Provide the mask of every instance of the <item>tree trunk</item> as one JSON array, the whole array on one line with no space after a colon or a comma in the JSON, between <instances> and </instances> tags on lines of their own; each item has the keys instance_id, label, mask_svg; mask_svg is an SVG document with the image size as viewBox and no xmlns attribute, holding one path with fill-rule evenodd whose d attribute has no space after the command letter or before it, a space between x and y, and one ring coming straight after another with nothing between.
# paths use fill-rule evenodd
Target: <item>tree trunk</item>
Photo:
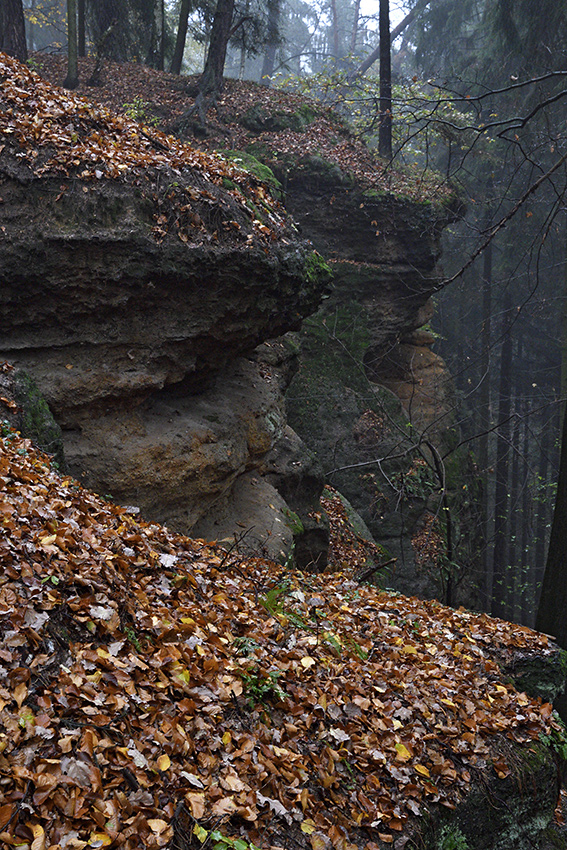
<instances>
[{"instance_id":1,"label":"tree trunk","mask_svg":"<svg viewBox=\"0 0 567 850\"><path fill-rule=\"evenodd\" d=\"M355 0L353 12L353 23L351 32L350 47L350 51L353 55L355 53L358 35L359 22L360 14L360 10L361 0Z\"/></svg>"},{"instance_id":2,"label":"tree trunk","mask_svg":"<svg viewBox=\"0 0 567 850\"><path fill-rule=\"evenodd\" d=\"M1 0L0 5L0 50L12 56L22 62L26 61L28 57L25 29L25 22L23 10L22 0Z\"/></svg>"},{"instance_id":3,"label":"tree trunk","mask_svg":"<svg viewBox=\"0 0 567 850\"><path fill-rule=\"evenodd\" d=\"M67 24L68 48L67 75L62 85L68 89L73 89L77 87L79 82L78 73L78 52L77 29L77 0L67 0Z\"/></svg>"},{"instance_id":4,"label":"tree trunk","mask_svg":"<svg viewBox=\"0 0 567 850\"><path fill-rule=\"evenodd\" d=\"M489 431L491 424L490 395L490 366L492 307L492 241L485 249L483 260L482 289L482 315L483 319L481 334L481 372L479 400L480 426L479 451L479 465L485 485L483 490L481 510L481 538L483 545L482 560L485 578L486 599L490 601L490 596L492 584L488 543L489 539L489 505L490 491L487 472L489 463Z\"/></svg>"},{"instance_id":5,"label":"tree trunk","mask_svg":"<svg viewBox=\"0 0 567 850\"><path fill-rule=\"evenodd\" d=\"M554 636L561 647L567 650L567 536L565 529L567 522L567 417L563 418L562 442L556 499L547 559L536 620L536 629ZM565 720L567 700L565 694L555 706L562 716Z\"/></svg>"},{"instance_id":6,"label":"tree trunk","mask_svg":"<svg viewBox=\"0 0 567 850\"><path fill-rule=\"evenodd\" d=\"M165 17L165 0L159 0L159 4L156 13L159 18L159 21L157 29L159 33L159 44L157 52L157 69L164 72L165 66L165 37L166 35L165 30L166 26Z\"/></svg>"},{"instance_id":7,"label":"tree trunk","mask_svg":"<svg viewBox=\"0 0 567 850\"><path fill-rule=\"evenodd\" d=\"M561 302L560 325L559 331L560 335L561 367L560 376L561 422L565 414L567 395L567 231L564 238L564 251L563 292ZM566 232L567 230L567 221L566 223Z\"/></svg>"},{"instance_id":8,"label":"tree trunk","mask_svg":"<svg viewBox=\"0 0 567 850\"><path fill-rule=\"evenodd\" d=\"M222 89L224 68L233 15L235 0L218 0L213 21L209 46L204 70L199 83L199 95L201 99L209 95L218 95Z\"/></svg>"},{"instance_id":9,"label":"tree trunk","mask_svg":"<svg viewBox=\"0 0 567 850\"><path fill-rule=\"evenodd\" d=\"M188 26L188 19L191 9L192 0L181 0L176 41L170 68L170 72L178 75L180 74L185 46Z\"/></svg>"},{"instance_id":10,"label":"tree trunk","mask_svg":"<svg viewBox=\"0 0 567 850\"><path fill-rule=\"evenodd\" d=\"M30 0L30 5L29 7L31 14L28 20L27 33L28 37L27 40L30 52L34 52L36 48L36 27L34 23L36 4L37 0ZM1 19L2 16L0 11L0 44L2 39L1 32L2 28Z\"/></svg>"},{"instance_id":11,"label":"tree trunk","mask_svg":"<svg viewBox=\"0 0 567 850\"><path fill-rule=\"evenodd\" d=\"M379 155L389 160L392 160L392 110L391 87L391 63L389 9L389 0L380 0L379 13L380 47L380 111L379 134Z\"/></svg>"},{"instance_id":12,"label":"tree trunk","mask_svg":"<svg viewBox=\"0 0 567 850\"><path fill-rule=\"evenodd\" d=\"M415 6L397 26L392 31L390 35L390 43L402 33L413 21L422 10L429 4L430 0L418 0ZM349 80L364 75L369 68L379 59L381 48L380 43L360 64L349 76Z\"/></svg>"},{"instance_id":13,"label":"tree trunk","mask_svg":"<svg viewBox=\"0 0 567 850\"><path fill-rule=\"evenodd\" d=\"M550 516L548 501L548 487L549 461L552 441L551 436L553 427L549 421L545 421L542 426L538 470L538 489L537 512L535 524L535 553L534 560L536 605L542 583L545 570L545 558L547 539L547 529Z\"/></svg>"},{"instance_id":14,"label":"tree trunk","mask_svg":"<svg viewBox=\"0 0 567 850\"><path fill-rule=\"evenodd\" d=\"M530 449L530 433L525 398L522 405L522 417L523 421L522 434L522 456L523 460L522 493L522 508L521 512L522 522L521 548L522 554L522 565L526 578L522 603L522 622L533 628L536 614L534 602L533 584L534 568L531 555L531 544L533 540L533 506L529 484L531 472L529 449Z\"/></svg>"},{"instance_id":15,"label":"tree trunk","mask_svg":"<svg viewBox=\"0 0 567 850\"><path fill-rule=\"evenodd\" d=\"M525 581L525 577L522 567L521 549L519 545L520 527L521 518L519 512L521 501L520 474L520 423L518 389L516 385L514 389L514 403L513 412L515 416L513 423L511 442L512 456L510 487L510 501L511 505L510 516L508 562L512 576L511 617L513 622L521 622L521 602ZM516 349L516 362L521 362L521 338Z\"/></svg>"},{"instance_id":16,"label":"tree trunk","mask_svg":"<svg viewBox=\"0 0 567 850\"><path fill-rule=\"evenodd\" d=\"M339 26L338 17L337 0L330 0L331 14L332 40L332 57L338 60L340 51L339 46Z\"/></svg>"},{"instance_id":17,"label":"tree trunk","mask_svg":"<svg viewBox=\"0 0 567 850\"><path fill-rule=\"evenodd\" d=\"M275 63L275 59L279 35L280 0L268 0L268 12L267 43L261 73L261 81L268 85L273 72Z\"/></svg>"},{"instance_id":18,"label":"tree trunk","mask_svg":"<svg viewBox=\"0 0 567 850\"><path fill-rule=\"evenodd\" d=\"M85 20L85 0L77 0L77 15L78 35L77 39L78 47L78 55L82 57L86 56Z\"/></svg>"},{"instance_id":19,"label":"tree trunk","mask_svg":"<svg viewBox=\"0 0 567 850\"><path fill-rule=\"evenodd\" d=\"M492 583L492 615L499 617L507 617L509 613L508 599L509 577L507 558L509 498L508 483L511 396L512 355L511 312L511 296L507 289L504 304L503 327L502 331L503 337L501 353L499 392L499 405L498 418L500 425L498 432L495 474L496 481L495 488L493 570Z\"/></svg>"}]
</instances>

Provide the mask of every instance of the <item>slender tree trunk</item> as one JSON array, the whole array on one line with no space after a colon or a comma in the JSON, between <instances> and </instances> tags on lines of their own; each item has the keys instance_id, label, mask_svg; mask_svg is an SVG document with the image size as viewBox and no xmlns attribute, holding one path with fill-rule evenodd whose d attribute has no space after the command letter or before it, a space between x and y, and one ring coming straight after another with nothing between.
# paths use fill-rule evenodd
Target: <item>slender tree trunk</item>
<instances>
[{"instance_id":1,"label":"slender tree trunk","mask_svg":"<svg viewBox=\"0 0 567 850\"><path fill-rule=\"evenodd\" d=\"M512 456L510 486L510 500L511 506L508 560L512 578L511 618L514 622L518 622L521 616L521 602L525 578L521 564L521 551L518 538L520 533L520 520L519 509L521 501L521 495L519 481L520 455L519 451L520 441L520 417L518 411L518 396L517 387L514 387L514 404L513 411L515 415L512 430ZM516 353L517 361L521 360L521 340L518 340L518 347Z\"/></svg>"},{"instance_id":2,"label":"slender tree trunk","mask_svg":"<svg viewBox=\"0 0 567 850\"><path fill-rule=\"evenodd\" d=\"M85 18L85 0L77 0L77 15L78 35L77 39L78 43L78 54L80 58L86 56Z\"/></svg>"},{"instance_id":3,"label":"slender tree trunk","mask_svg":"<svg viewBox=\"0 0 567 850\"><path fill-rule=\"evenodd\" d=\"M267 38L267 43L264 55L261 73L261 81L268 84L274 70L276 53L279 35L280 0L268 0L268 15Z\"/></svg>"},{"instance_id":4,"label":"slender tree trunk","mask_svg":"<svg viewBox=\"0 0 567 850\"><path fill-rule=\"evenodd\" d=\"M531 543L533 539L532 518L533 509L529 482L531 472L530 468L529 451L530 446L528 421L526 416L527 412L525 399L523 399L521 411L522 419L521 449L523 467L522 478L521 539L522 571L525 577L522 601L522 622L526 625L533 627L535 618L535 613L533 586L534 567L530 552Z\"/></svg>"},{"instance_id":5,"label":"slender tree trunk","mask_svg":"<svg viewBox=\"0 0 567 850\"><path fill-rule=\"evenodd\" d=\"M554 636L561 647L567 650L567 535L565 531L567 523L567 417L564 417L563 423L561 453L556 498L548 552L536 620L536 629ZM567 714L567 698L565 694L554 704L564 720Z\"/></svg>"},{"instance_id":6,"label":"slender tree trunk","mask_svg":"<svg viewBox=\"0 0 567 850\"><path fill-rule=\"evenodd\" d=\"M191 9L192 0L181 0L176 41L170 68L170 72L179 75L181 71L188 27L188 19Z\"/></svg>"},{"instance_id":7,"label":"slender tree trunk","mask_svg":"<svg viewBox=\"0 0 567 850\"><path fill-rule=\"evenodd\" d=\"M211 95L218 95L222 89L224 68L234 9L235 0L218 0L212 26L210 39L205 67L199 83L199 94L201 98Z\"/></svg>"},{"instance_id":8,"label":"slender tree trunk","mask_svg":"<svg viewBox=\"0 0 567 850\"><path fill-rule=\"evenodd\" d=\"M30 0L30 7L31 14L28 20L28 28L27 26L29 52L34 52L36 48L36 27L32 19L35 17L36 0ZM1 41L1 22L0 24L0 43ZM1 12L0 14L0 20L1 18Z\"/></svg>"},{"instance_id":9,"label":"slender tree trunk","mask_svg":"<svg viewBox=\"0 0 567 850\"><path fill-rule=\"evenodd\" d=\"M492 287L492 241L486 248L483 255L482 290L482 318L481 341L482 348L480 365L481 369L481 375L479 391L479 402L481 421L481 432L479 440L479 464L484 475L488 466L488 452L489 430L491 421L490 408L490 361L491 339Z\"/></svg>"},{"instance_id":10,"label":"slender tree trunk","mask_svg":"<svg viewBox=\"0 0 567 850\"><path fill-rule=\"evenodd\" d=\"M332 54L333 58L338 59L340 54L339 43L339 24L338 17L337 0L330 0L332 36Z\"/></svg>"},{"instance_id":11,"label":"slender tree trunk","mask_svg":"<svg viewBox=\"0 0 567 850\"><path fill-rule=\"evenodd\" d=\"M561 424L565 415L567 396L567 220L566 223L566 232L564 238L564 253L563 286L563 296L561 300L560 326L559 330L560 338L561 364L560 375L560 398Z\"/></svg>"},{"instance_id":12,"label":"slender tree trunk","mask_svg":"<svg viewBox=\"0 0 567 850\"><path fill-rule=\"evenodd\" d=\"M353 12L353 23L351 32L350 47L350 52L353 53L355 52L357 43L360 13L361 0L355 0Z\"/></svg>"},{"instance_id":13,"label":"slender tree trunk","mask_svg":"<svg viewBox=\"0 0 567 850\"><path fill-rule=\"evenodd\" d=\"M165 10L165 0L160 0L159 12L160 18L160 38L159 43L158 66L158 70L164 71L165 65L165 39L166 35Z\"/></svg>"},{"instance_id":14,"label":"slender tree trunk","mask_svg":"<svg viewBox=\"0 0 567 850\"><path fill-rule=\"evenodd\" d=\"M414 20L417 16L428 4L431 0L418 0L415 6L406 16L392 31L390 35L390 43L402 33ZM349 76L350 81L358 76L363 76L366 72L379 58L381 54L381 45L379 44L360 64Z\"/></svg>"},{"instance_id":15,"label":"slender tree trunk","mask_svg":"<svg viewBox=\"0 0 567 850\"><path fill-rule=\"evenodd\" d=\"M479 398L480 430L479 447L479 464L484 483L481 511L481 538L483 545L482 560L485 578L486 599L490 600L492 582L488 543L489 539L489 506L490 490L487 472L489 464L489 431L491 424L490 395L490 367L492 307L492 262L493 256L492 241L485 250L483 257L482 290L482 315L483 319L481 333L481 376Z\"/></svg>"},{"instance_id":16,"label":"slender tree trunk","mask_svg":"<svg viewBox=\"0 0 567 850\"><path fill-rule=\"evenodd\" d=\"M379 155L389 160L392 160L392 109L391 86L391 62L389 8L389 0L380 0L379 11L380 51L380 112L379 135Z\"/></svg>"},{"instance_id":17,"label":"slender tree trunk","mask_svg":"<svg viewBox=\"0 0 567 850\"><path fill-rule=\"evenodd\" d=\"M513 345L510 325L511 315L511 297L508 289L504 301L503 328L503 339L501 352L498 419L501 424L498 433L495 472L496 483L495 488L493 569L492 588L492 614L499 617L508 617L509 610L507 602L508 598L509 576L507 559L508 545L508 535L509 493L508 486L510 427L512 356Z\"/></svg>"},{"instance_id":18,"label":"slender tree trunk","mask_svg":"<svg viewBox=\"0 0 567 850\"><path fill-rule=\"evenodd\" d=\"M12 56L22 62L26 61L28 57L25 28L25 22L23 10L22 0L0 0L0 50Z\"/></svg>"},{"instance_id":19,"label":"slender tree trunk","mask_svg":"<svg viewBox=\"0 0 567 850\"><path fill-rule=\"evenodd\" d=\"M67 24L68 48L67 75L62 85L68 89L73 89L77 87L79 82L78 73L78 52L77 29L77 0L67 0Z\"/></svg>"},{"instance_id":20,"label":"slender tree trunk","mask_svg":"<svg viewBox=\"0 0 567 850\"><path fill-rule=\"evenodd\" d=\"M540 447L538 470L538 486L539 490L535 528L535 558L534 556L536 604L539 600L539 596L545 570L545 559L547 539L547 530L551 508L548 504L548 482L549 460L551 445L551 426L548 421L543 424Z\"/></svg>"}]
</instances>

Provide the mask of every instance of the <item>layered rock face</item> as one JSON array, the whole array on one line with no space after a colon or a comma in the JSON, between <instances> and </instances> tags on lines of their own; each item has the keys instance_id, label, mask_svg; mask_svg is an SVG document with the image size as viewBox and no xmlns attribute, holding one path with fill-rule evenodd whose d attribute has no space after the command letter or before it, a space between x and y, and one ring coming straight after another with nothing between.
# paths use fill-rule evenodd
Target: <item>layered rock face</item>
<instances>
[{"instance_id":1,"label":"layered rock face","mask_svg":"<svg viewBox=\"0 0 567 850\"><path fill-rule=\"evenodd\" d=\"M123 165L125 176L108 177L109 163L74 175L55 174L46 159L53 147L33 149L17 144L10 124L0 151L0 358L33 377L61 428L68 470L97 491L140 509L143 517L169 523L176 530L239 540L242 548L286 561L299 535L293 512L315 506L323 484L321 471L299 439L286 428L282 392L292 373L293 353L283 344L256 346L299 326L303 317L315 310L326 284L311 249L289 230L282 209L272 214L262 191L247 197L246 174L231 192L209 176L218 166L211 156L194 154L198 167L172 164L159 152L167 143L156 138L151 171ZM88 133L93 108L65 100L53 90L54 113L69 111L60 136L88 113ZM27 83L32 93L41 83L28 80L29 72L13 63L7 75L6 96L17 99ZM296 504L288 504L275 488L284 489L293 503L293 487L304 468L309 482ZM126 128L128 147L138 143L137 129ZM308 543L305 558L325 561L320 547L313 555ZM282 465L278 464L278 445L282 445Z\"/></svg>"},{"instance_id":2,"label":"layered rock face","mask_svg":"<svg viewBox=\"0 0 567 850\"><path fill-rule=\"evenodd\" d=\"M304 313L312 311L320 294L320 283L309 284L303 273L304 248L296 242L268 252L232 248L189 248L177 239L156 244L148 235L150 225L141 202L122 186L89 187L88 193L70 188L53 211L53 181L21 184L4 175L1 190L8 215L0 261L1 343L0 358L33 375L62 430L68 469L87 485L121 502L139 506L144 516L166 522L179 531L193 532L200 521L203 535L232 538L231 531L254 529L246 538L246 547L286 560L294 535L285 519L288 507L273 485L257 472L286 434L282 387L289 380L292 356L281 343L264 348L264 359L253 349L261 341L297 326ZM304 446L297 440L294 461L298 468L314 463ZM29 209L39 207L37 219L30 221ZM232 521L219 519L223 511L234 515ZM101 223L108 207L115 212ZM215 519L204 521L214 507Z\"/></svg>"},{"instance_id":3,"label":"layered rock face","mask_svg":"<svg viewBox=\"0 0 567 850\"><path fill-rule=\"evenodd\" d=\"M345 178L337 167L323 167L314 157L303 172L288 183L287 206L317 249L332 262L334 275L332 303L324 305L327 314L358 304L363 310L367 336L363 364L368 379L391 389L401 401L415 428L423 429L436 420L439 424L435 431L437 437L447 426L447 417L453 406L450 378L441 359L430 350L434 337L422 328L434 315L430 297L439 282L436 264L439 258L441 232L458 213L448 205L414 202L372 190L362 191Z\"/></svg>"},{"instance_id":4,"label":"layered rock face","mask_svg":"<svg viewBox=\"0 0 567 850\"><path fill-rule=\"evenodd\" d=\"M3 95L14 114L33 107L43 84L44 108L56 119L56 131L7 124L1 157L0 356L33 376L61 427L70 471L94 489L184 532L238 543L243 549L287 560L293 547L300 565L324 566L328 529L317 502L323 483L322 467L287 424L282 395L293 374L293 350L285 343L259 344L297 328L316 308L325 289L319 258L309 253L255 178L242 172L223 174L215 156L195 151L188 157L174 143L123 124L104 131L112 140L109 155L97 129L103 119L88 105L67 100L14 64L8 70ZM431 352L429 335L420 329L429 316L440 232L453 214L441 205L421 204L362 187L320 156L309 155L286 174L286 204L306 235L332 264L335 274L332 296L305 332L302 368L289 393L292 421L379 539L398 557L396 583L404 591L441 596L427 570L416 572L412 536L434 481L412 490L400 513L400 494L404 495L425 443L442 444L450 421L451 391L442 362Z\"/></svg>"},{"instance_id":5,"label":"layered rock face","mask_svg":"<svg viewBox=\"0 0 567 850\"><path fill-rule=\"evenodd\" d=\"M384 560L396 559L395 568L383 580L405 593L475 604L474 575L462 576L459 589L449 588L441 566L445 543L440 493L455 486L466 458L452 458L438 468L433 460L451 449L455 402L451 379L441 358L430 349L435 339L424 327L433 314L431 296L439 282L436 265L440 252L439 241L442 230L458 212L445 205L413 202L357 187L335 166L325 166L316 160L304 164L302 172L288 181L287 205L318 250L331 260L334 276L331 295L300 331L303 349L299 373L292 382L287 397L290 422L321 461L329 480L344 493L368 525L376 541L384 547ZM468 507L461 502L458 513L461 521L466 521Z\"/></svg>"}]
</instances>

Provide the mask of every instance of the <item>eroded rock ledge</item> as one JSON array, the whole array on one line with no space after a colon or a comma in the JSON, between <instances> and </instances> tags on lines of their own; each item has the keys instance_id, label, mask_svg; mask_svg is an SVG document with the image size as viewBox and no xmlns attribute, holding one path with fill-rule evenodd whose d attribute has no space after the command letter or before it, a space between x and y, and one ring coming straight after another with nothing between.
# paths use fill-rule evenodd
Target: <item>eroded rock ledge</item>
<instances>
[{"instance_id":1,"label":"eroded rock ledge","mask_svg":"<svg viewBox=\"0 0 567 850\"><path fill-rule=\"evenodd\" d=\"M69 470L94 489L141 508L143 515L171 523L179 531L190 532L214 504L219 534L229 533L217 514L227 506L239 478L259 469L285 431L281 392L291 366L284 346L263 364L252 353L257 345L295 328L319 303L328 274L309 244L299 240L284 211L254 178L205 153L120 118L61 92L7 57L0 64L3 83L0 158L0 358L32 376L61 427ZM266 480L256 514L241 494L236 512L245 529L256 526L254 545L285 561L294 535L286 523L287 505ZM300 441L296 440L297 465L315 466ZM43 122L39 131L32 130L34 114ZM281 536L271 529L284 526Z\"/></svg>"}]
</instances>

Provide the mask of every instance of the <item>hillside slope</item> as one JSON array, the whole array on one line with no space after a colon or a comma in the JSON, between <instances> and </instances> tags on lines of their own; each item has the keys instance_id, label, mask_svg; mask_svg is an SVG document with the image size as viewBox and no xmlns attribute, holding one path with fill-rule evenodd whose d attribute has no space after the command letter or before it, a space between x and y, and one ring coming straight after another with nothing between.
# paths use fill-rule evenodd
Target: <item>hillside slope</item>
<instances>
[{"instance_id":1,"label":"hillside slope","mask_svg":"<svg viewBox=\"0 0 567 850\"><path fill-rule=\"evenodd\" d=\"M257 558L239 560L234 554L138 520L129 510L106 502L50 467L48 458L5 426L0 441L1 674L0 699L0 840L4 846L26 848L185 848L213 844L218 848L301 847L375 850L445 822L441 813L458 808L480 776L487 788L495 783L518 822L519 848L550 820L558 791L549 742L562 736L550 705L515 691L492 657L510 660L517 654L542 658L556 652L546 637L507 623L358 585L348 573L318 576L283 571L277 564ZM529 762L536 795L523 781ZM514 808L514 792L523 801L520 815ZM490 815L498 821L498 804Z\"/></svg>"}]
</instances>

